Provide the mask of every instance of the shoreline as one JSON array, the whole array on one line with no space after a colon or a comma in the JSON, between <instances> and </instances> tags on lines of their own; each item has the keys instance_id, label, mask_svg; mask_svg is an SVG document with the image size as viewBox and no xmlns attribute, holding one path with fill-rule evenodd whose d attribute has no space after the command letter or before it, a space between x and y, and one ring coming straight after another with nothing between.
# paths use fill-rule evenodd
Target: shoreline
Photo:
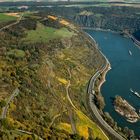
<instances>
[{"instance_id":1,"label":"shoreline","mask_svg":"<svg viewBox=\"0 0 140 140\"><path fill-rule=\"evenodd\" d=\"M85 32L92 40L95 44L95 46L99 51L100 53L104 58L106 62L104 63L106 63L104 67L104 68L101 69L100 72L101 70L100 74L103 74L101 78L101 82L100 80L99 84L97 88L99 92L101 91L101 87L106 81L106 76L109 70L110 72L111 68L112 70L111 65L108 59L107 58L102 52L99 48L97 43L95 39L89 34Z\"/></svg>"},{"instance_id":2,"label":"shoreline","mask_svg":"<svg viewBox=\"0 0 140 140\"><path fill-rule=\"evenodd\" d=\"M119 32L108 29L97 28L89 27L80 27L84 30L92 30L96 31L109 32L120 34L122 32L117 31Z\"/></svg>"},{"instance_id":3,"label":"shoreline","mask_svg":"<svg viewBox=\"0 0 140 140\"><path fill-rule=\"evenodd\" d=\"M129 34L126 34L134 43L136 46L140 48L140 41L138 40L132 35L128 33Z\"/></svg>"},{"instance_id":4,"label":"shoreline","mask_svg":"<svg viewBox=\"0 0 140 140\"><path fill-rule=\"evenodd\" d=\"M102 74L101 77L101 78L98 83L97 86L97 90L102 96L101 90L102 86L104 83L105 81L106 83L106 76L108 72L111 68L111 65L106 57L102 52L99 47L95 39L94 40L94 35L93 38L90 34L86 33L92 40L95 44L94 43L95 47L96 48L97 48L101 54L105 59L106 60L103 64L103 66L98 69L97 74L98 72L101 73L96 77L95 78L95 82L100 75L101 74ZM95 88L93 88L91 92L92 93L88 92L93 95L90 96L89 94L89 98L92 98L88 100L90 101L91 99L92 101L95 96ZM89 106L92 111L92 113L96 116L96 113L93 112L95 110L92 110L92 106L94 106L91 104L94 104L95 107L95 104L96 103L90 103ZM127 39L128 37L131 41L133 39L129 37L131 36L127 36ZM95 31L96 30L92 28L91 30ZM120 137L121 135L123 139L124 136L120 134ZM119 34L124 37L124 35L128 35L126 34L123 35ZM100 114L101 116L101 114L98 109L97 109L98 111ZM136 45L134 41L133 40L134 45ZM93 87L94 87L94 81L93 83ZM100 128L105 128L101 125L102 127ZM116 131L118 134L120 133ZM133 123L135 122L130 122ZM108 125L110 126L109 123ZM118 33L117 31L116 33ZM140 47L139 45L138 47ZM97 108L97 105L96 107ZM103 111L104 113L104 110ZM108 130L107 131L108 133Z\"/></svg>"},{"instance_id":5,"label":"shoreline","mask_svg":"<svg viewBox=\"0 0 140 140\"><path fill-rule=\"evenodd\" d=\"M135 38L132 34L128 34L123 32L115 31L108 29L97 28L87 27L81 27L81 29L86 30L92 30L96 31L109 32L119 34L123 36L123 37L126 37L127 39L127 37L131 39L133 41L134 45L138 47L139 49L140 47L140 41ZM124 34L122 34L122 33L123 33ZM126 35L127 36L125 36L125 35Z\"/></svg>"},{"instance_id":6,"label":"shoreline","mask_svg":"<svg viewBox=\"0 0 140 140\"><path fill-rule=\"evenodd\" d=\"M101 89L102 84L107 80L105 80L107 72L111 69L111 65L109 61L99 48L98 45L93 37L89 34L85 32L84 32L87 36L89 39L89 40L93 45L99 52L101 55L105 60L105 61L101 67L100 65L100 67L96 72L91 78L89 82L88 89L87 94L88 92L87 99L88 99L87 102L88 107L92 117L94 117L94 121L96 118L96 120L98 123L98 124L101 128L102 129L107 133L110 138L115 138L117 140L125 140L124 136L121 135L116 131L104 120L97 107L93 101L93 100L95 96L95 83L98 78L101 74L103 74L102 76L102 80L98 82L100 82L100 84L96 87L100 89Z\"/></svg>"},{"instance_id":7,"label":"shoreline","mask_svg":"<svg viewBox=\"0 0 140 140\"><path fill-rule=\"evenodd\" d=\"M108 72L112 69L111 66L111 64L107 62L107 68L101 73L103 74L100 81L98 86L97 89L99 93L101 93L101 89L102 85L106 82L106 76Z\"/></svg>"},{"instance_id":8,"label":"shoreline","mask_svg":"<svg viewBox=\"0 0 140 140\"><path fill-rule=\"evenodd\" d=\"M131 123L135 123L135 122L139 121L140 117L137 112L135 108L126 100L120 96L116 96L114 102L114 107L115 111L125 118L126 120L127 121ZM119 101L119 105L118 103Z\"/></svg>"}]
</instances>

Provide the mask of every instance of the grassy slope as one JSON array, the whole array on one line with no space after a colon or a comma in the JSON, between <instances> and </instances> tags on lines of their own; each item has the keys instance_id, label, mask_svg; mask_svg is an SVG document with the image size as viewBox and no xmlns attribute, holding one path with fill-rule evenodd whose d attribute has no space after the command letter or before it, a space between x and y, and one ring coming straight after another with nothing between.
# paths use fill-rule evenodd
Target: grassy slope
<instances>
[{"instance_id":1,"label":"grassy slope","mask_svg":"<svg viewBox=\"0 0 140 140\"><path fill-rule=\"evenodd\" d=\"M2 13L0 13L0 22L6 22L14 20L18 19L16 17L7 15Z\"/></svg>"},{"instance_id":2,"label":"grassy slope","mask_svg":"<svg viewBox=\"0 0 140 140\"><path fill-rule=\"evenodd\" d=\"M46 27L40 23L37 24L37 29L35 30L28 31L27 34L26 40L28 40L32 42L47 42L52 39L66 37L72 37L70 36L74 35L74 33L69 31L68 30L68 29L64 27L60 29L56 29L51 27Z\"/></svg>"},{"instance_id":3,"label":"grassy slope","mask_svg":"<svg viewBox=\"0 0 140 140\"><path fill-rule=\"evenodd\" d=\"M103 61L97 50L78 32L70 31L65 26L57 29L53 27L46 27L37 21L37 25L36 30L30 29L31 30L24 29L27 36L20 39L9 34L11 32L0 32L0 44L2 51L8 56L2 55L0 65L1 72L4 80L0 80L1 85L0 90L8 94L0 94L1 100L6 100L17 86L20 90L20 93L10 105L8 113L7 119L2 121L4 133L6 133L7 137L4 135L5 140L12 137L19 137L25 139L28 137L34 137L22 133L17 130L18 129L26 130L44 138L52 137L50 138L58 137L62 139L66 138L68 139L73 132L71 127L73 123L77 133L81 136L87 138L92 136L100 138L104 140L108 139L106 137L95 123L91 121L87 113L85 99L86 101L86 86L92 74L102 65ZM68 98L66 89L66 88L70 80L69 95L76 109L72 105ZM19 29L17 24L15 27L10 29L13 33L13 35L16 29L20 34L21 24ZM29 41L24 44L24 43L27 39ZM6 36L3 38L3 33Z\"/></svg>"}]
</instances>

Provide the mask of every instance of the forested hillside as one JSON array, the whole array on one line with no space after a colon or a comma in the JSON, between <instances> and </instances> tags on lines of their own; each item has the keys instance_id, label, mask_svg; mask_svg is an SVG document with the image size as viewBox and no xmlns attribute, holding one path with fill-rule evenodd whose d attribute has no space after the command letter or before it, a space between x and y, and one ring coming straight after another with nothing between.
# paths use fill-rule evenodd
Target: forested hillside
<instances>
[{"instance_id":1,"label":"forested hillside","mask_svg":"<svg viewBox=\"0 0 140 140\"><path fill-rule=\"evenodd\" d=\"M82 27L96 28L107 29L119 32L124 32L122 31L127 30L132 33L133 33L139 30L140 30L140 5L130 5L124 4L124 6L120 4L113 5L109 4L105 3L107 4L98 4L84 5L70 6L53 7L44 8L40 7L36 8L41 11L42 11L42 14L47 12L48 13L55 14L61 16L62 16L81 26Z\"/></svg>"},{"instance_id":2,"label":"forested hillside","mask_svg":"<svg viewBox=\"0 0 140 140\"><path fill-rule=\"evenodd\" d=\"M85 138L98 139L107 139L106 135L101 130L97 124L91 120L88 112L86 103L87 93L87 87L90 77L95 73L97 69L100 69L105 62L104 58L100 54L97 48L90 41L79 29L69 22L63 19L58 19L58 17L47 15L43 17L35 15L26 15L19 14L19 17L10 23L4 20L1 24L1 26L5 23L5 28L1 27L0 35L0 113L1 117L0 122L1 129L0 130L0 136L2 140L27 139L50 139L55 140L56 138L63 139L81 139Z\"/></svg>"}]
</instances>

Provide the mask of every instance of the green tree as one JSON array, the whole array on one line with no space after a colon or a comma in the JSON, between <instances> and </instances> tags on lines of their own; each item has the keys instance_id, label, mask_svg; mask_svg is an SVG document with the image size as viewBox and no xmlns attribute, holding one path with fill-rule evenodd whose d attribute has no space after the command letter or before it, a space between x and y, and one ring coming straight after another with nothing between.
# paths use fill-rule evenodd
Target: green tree
<instances>
[{"instance_id":1,"label":"green tree","mask_svg":"<svg viewBox=\"0 0 140 140\"><path fill-rule=\"evenodd\" d=\"M6 118L2 118L1 120L0 118L0 125L4 127L5 128L9 128L8 120Z\"/></svg>"},{"instance_id":2,"label":"green tree","mask_svg":"<svg viewBox=\"0 0 140 140\"><path fill-rule=\"evenodd\" d=\"M99 109L102 110L104 109L105 105L104 97L101 95L96 95L96 103Z\"/></svg>"},{"instance_id":3,"label":"green tree","mask_svg":"<svg viewBox=\"0 0 140 140\"><path fill-rule=\"evenodd\" d=\"M3 100L1 101L0 102L0 106L1 108L5 106L6 104L7 103Z\"/></svg>"}]
</instances>

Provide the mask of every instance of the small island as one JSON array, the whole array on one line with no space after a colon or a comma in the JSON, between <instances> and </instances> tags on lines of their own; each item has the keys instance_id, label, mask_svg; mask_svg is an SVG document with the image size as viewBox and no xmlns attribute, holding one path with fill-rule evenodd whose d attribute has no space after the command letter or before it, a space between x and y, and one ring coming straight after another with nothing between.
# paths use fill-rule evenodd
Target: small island
<instances>
[{"instance_id":1,"label":"small island","mask_svg":"<svg viewBox=\"0 0 140 140\"><path fill-rule=\"evenodd\" d=\"M116 96L114 101L114 105L115 111L119 113L121 115L125 117L127 121L133 123L137 122L140 118L140 117L137 113L135 108L126 101L126 100L119 96Z\"/></svg>"}]
</instances>

